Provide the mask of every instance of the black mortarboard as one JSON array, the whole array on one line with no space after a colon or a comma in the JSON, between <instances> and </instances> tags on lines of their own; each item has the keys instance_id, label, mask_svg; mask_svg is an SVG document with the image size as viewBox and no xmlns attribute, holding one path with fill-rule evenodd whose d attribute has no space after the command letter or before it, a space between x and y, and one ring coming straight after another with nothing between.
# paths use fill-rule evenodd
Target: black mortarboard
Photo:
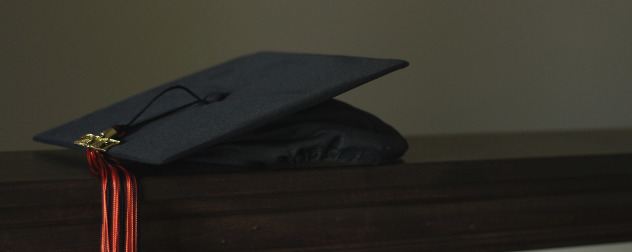
<instances>
[{"instance_id":1,"label":"black mortarboard","mask_svg":"<svg viewBox=\"0 0 632 252\"><path fill-rule=\"evenodd\" d=\"M135 176L119 163L119 159L141 163L160 165L179 159L228 166L245 166L275 164L275 167L300 164L312 160L328 159L361 163L380 163L399 158L407 149L406 141L398 132L372 115L331 98L388 73L407 66L407 62L400 60L376 59L353 57L280 53L259 53L239 58L152 89L35 136L35 140L73 148L87 147L87 158L93 173L102 179L102 210L101 251L137 251L138 188Z\"/></svg>"},{"instance_id":2,"label":"black mortarboard","mask_svg":"<svg viewBox=\"0 0 632 252\"><path fill-rule=\"evenodd\" d=\"M391 59L380 59L340 56L263 52L238 58L144 92L35 136L34 140L71 148L83 148L72 143L87 133L98 133L114 125L126 125L130 120L134 121L125 136L119 138L122 143L107 150L108 157L149 164L163 164L179 159L225 165L253 165L286 162L294 165L310 160L330 159L364 163L380 163L399 158L407 148L406 141L392 128L375 117L331 98L360 85L408 65L406 61ZM194 96L204 101L198 102ZM106 95L98 98L108 99Z\"/></svg>"}]
</instances>

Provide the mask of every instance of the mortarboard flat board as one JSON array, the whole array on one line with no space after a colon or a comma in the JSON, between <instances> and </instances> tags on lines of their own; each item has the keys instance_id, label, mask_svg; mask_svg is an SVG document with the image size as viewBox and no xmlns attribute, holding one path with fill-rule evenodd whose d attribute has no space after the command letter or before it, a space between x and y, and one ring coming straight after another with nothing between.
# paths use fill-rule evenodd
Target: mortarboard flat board
<instances>
[{"instance_id":1,"label":"mortarboard flat board","mask_svg":"<svg viewBox=\"0 0 632 252\"><path fill-rule=\"evenodd\" d=\"M37 135L34 140L75 149L83 148L72 143L86 133L98 133L113 125L123 125L139 114L136 127L120 139L122 143L107 150L108 156L119 159L148 164L159 165L191 156L193 160L204 160L202 152L217 157L218 153L226 153L247 135L256 140L252 132L266 128L268 133L289 123L308 119L309 114L331 122L327 125L337 125L340 118L346 118L342 124L351 125L366 119L370 123L363 128L378 128L378 134L394 136L396 148L394 156L401 156L407 147L405 141L396 131L370 115L331 98L384 75L407 66L407 62L402 60L323 55L267 52L263 52L241 57L149 90ZM185 87L206 102L199 102L183 90L164 91L175 86ZM348 116L340 111L349 111L355 116ZM223 143L232 143L225 148L221 148ZM358 138L368 137L364 134L357 134ZM149 103L148 109L139 113ZM329 139L336 142L341 139ZM363 139L355 139L362 143ZM385 148L392 149L392 145Z\"/></svg>"}]
</instances>

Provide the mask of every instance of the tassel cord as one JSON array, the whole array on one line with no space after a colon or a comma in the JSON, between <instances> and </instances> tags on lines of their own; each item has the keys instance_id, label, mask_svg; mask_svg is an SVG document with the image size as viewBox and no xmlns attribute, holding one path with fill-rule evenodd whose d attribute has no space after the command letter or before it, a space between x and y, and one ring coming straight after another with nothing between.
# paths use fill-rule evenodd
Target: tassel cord
<instances>
[{"instance_id":1,"label":"tassel cord","mask_svg":"<svg viewBox=\"0 0 632 252\"><path fill-rule=\"evenodd\" d=\"M129 252L137 251L137 182L133 174L128 171L116 160L105 156L97 150L87 149L87 157L93 173L101 178L102 186L102 207L101 252L118 252L121 246L120 235L120 220L121 202L119 201L121 192L125 195L125 242L124 251ZM111 188L111 197L108 199L108 192ZM124 179L124 183L119 182L122 176Z\"/></svg>"},{"instance_id":2,"label":"tassel cord","mask_svg":"<svg viewBox=\"0 0 632 252\"><path fill-rule=\"evenodd\" d=\"M125 219L124 233L125 231L125 241L124 252L133 252L137 251L138 244L137 239L138 195L137 182L135 176L121 165L116 159L107 156L103 153L96 149L88 148L86 155L91 168L91 172L100 177L102 185L102 213L101 244L100 248L102 252L118 252L121 247L120 235L121 231L120 221L120 216L123 210ZM112 127L116 133L116 138L124 137L132 128L154 120L159 117L152 118L140 123L134 124L139 117L157 100L165 94L173 90L183 90L196 99L196 102L185 105L185 107L195 103L207 104L211 103L198 96L188 88L180 85L175 85L164 90L156 96L144 107L125 125L116 125ZM124 202L120 202L120 194L124 194L126 198ZM219 96L215 101L223 99L223 96ZM125 209L121 209L121 204L125 204Z\"/></svg>"}]
</instances>

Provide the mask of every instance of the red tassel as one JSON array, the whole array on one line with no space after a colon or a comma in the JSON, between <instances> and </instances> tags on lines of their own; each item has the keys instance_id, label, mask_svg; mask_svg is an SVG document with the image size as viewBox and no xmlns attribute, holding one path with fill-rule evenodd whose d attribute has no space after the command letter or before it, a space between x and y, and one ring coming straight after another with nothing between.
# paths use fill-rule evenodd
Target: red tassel
<instances>
[{"instance_id":1,"label":"red tassel","mask_svg":"<svg viewBox=\"0 0 632 252\"><path fill-rule=\"evenodd\" d=\"M137 249L137 183L133 174L128 171L115 159L105 156L95 149L87 148L87 158L90 165L92 173L100 177L102 184L102 217L101 240L101 252L118 252L120 248L120 222L119 218L120 210L120 193L122 190L125 195L125 252L135 252ZM108 203L108 182L111 181L112 195ZM124 191L119 179L119 171L124 176ZM109 215L112 219L110 224ZM107 204L111 204L109 208Z\"/></svg>"}]
</instances>

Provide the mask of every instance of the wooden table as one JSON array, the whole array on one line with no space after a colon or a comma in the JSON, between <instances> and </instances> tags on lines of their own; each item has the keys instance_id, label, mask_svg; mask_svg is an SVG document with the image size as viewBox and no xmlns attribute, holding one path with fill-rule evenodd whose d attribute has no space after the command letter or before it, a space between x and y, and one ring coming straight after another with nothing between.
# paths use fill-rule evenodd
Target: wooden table
<instances>
[{"instance_id":1,"label":"wooden table","mask_svg":"<svg viewBox=\"0 0 632 252\"><path fill-rule=\"evenodd\" d=\"M180 163L158 168L153 173L140 177L140 251L506 251L624 241L632 241L632 130L536 133L409 137L411 148L401 163L377 166L314 167L288 170L209 173L209 167L187 167L186 173ZM83 153L64 150L0 152L0 251L98 251L100 228L100 181L90 174Z\"/></svg>"}]
</instances>

